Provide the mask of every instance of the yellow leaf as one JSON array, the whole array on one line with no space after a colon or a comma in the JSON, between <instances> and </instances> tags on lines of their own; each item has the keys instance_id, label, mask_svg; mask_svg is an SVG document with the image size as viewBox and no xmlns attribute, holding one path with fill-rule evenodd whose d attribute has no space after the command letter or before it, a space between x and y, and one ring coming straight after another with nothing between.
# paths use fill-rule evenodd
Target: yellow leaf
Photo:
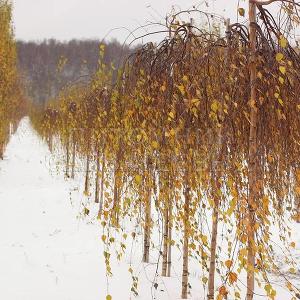
<instances>
[{"instance_id":1,"label":"yellow leaf","mask_svg":"<svg viewBox=\"0 0 300 300\"><path fill-rule=\"evenodd\" d=\"M200 100L196 98L195 98L191 100L192 105L198 106L200 104Z\"/></svg>"},{"instance_id":2,"label":"yellow leaf","mask_svg":"<svg viewBox=\"0 0 300 300\"><path fill-rule=\"evenodd\" d=\"M237 274L233 272L230 272L228 276L228 277L230 284L232 284L236 282L237 282L237 278L238 278Z\"/></svg>"},{"instance_id":3,"label":"yellow leaf","mask_svg":"<svg viewBox=\"0 0 300 300\"><path fill-rule=\"evenodd\" d=\"M172 119L176 118L175 117L174 113L173 112L169 112L168 116Z\"/></svg>"},{"instance_id":4,"label":"yellow leaf","mask_svg":"<svg viewBox=\"0 0 300 300\"><path fill-rule=\"evenodd\" d=\"M246 257L248 252L246 248L242 248L241 250L240 248L239 255L242 257Z\"/></svg>"},{"instance_id":5,"label":"yellow leaf","mask_svg":"<svg viewBox=\"0 0 300 300\"><path fill-rule=\"evenodd\" d=\"M254 230L257 231L259 229L260 225L258 222L256 222L253 227Z\"/></svg>"},{"instance_id":6,"label":"yellow leaf","mask_svg":"<svg viewBox=\"0 0 300 300\"><path fill-rule=\"evenodd\" d=\"M282 85L284 82L284 78L280 76L279 79L279 81Z\"/></svg>"},{"instance_id":7,"label":"yellow leaf","mask_svg":"<svg viewBox=\"0 0 300 300\"><path fill-rule=\"evenodd\" d=\"M295 274L296 274L296 272L295 268L290 268L289 271L290 273Z\"/></svg>"},{"instance_id":8,"label":"yellow leaf","mask_svg":"<svg viewBox=\"0 0 300 300\"><path fill-rule=\"evenodd\" d=\"M141 184L142 180L142 177L141 176L137 174L136 176L135 174L135 181L137 184Z\"/></svg>"},{"instance_id":9,"label":"yellow leaf","mask_svg":"<svg viewBox=\"0 0 300 300\"><path fill-rule=\"evenodd\" d=\"M106 298L106 300L112 300L112 296L111 295L107 295Z\"/></svg>"},{"instance_id":10,"label":"yellow leaf","mask_svg":"<svg viewBox=\"0 0 300 300\"><path fill-rule=\"evenodd\" d=\"M203 277L202 280L202 281L205 285L208 281L208 278L207 277Z\"/></svg>"},{"instance_id":11,"label":"yellow leaf","mask_svg":"<svg viewBox=\"0 0 300 300\"><path fill-rule=\"evenodd\" d=\"M238 8L238 12L240 16L244 17L245 15L245 9L243 8Z\"/></svg>"},{"instance_id":12,"label":"yellow leaf","mask_svg":"<svg viewBox=\"0 0 300 300\"><path fill-rule=\"evenodd\" d=\"M223 296L225 296L229 293L228 292L225 286L221 286L219 289L219 294Z\"/></svg>"},{"instance_id":13,"label":"yellow leaf","mask_svg":"<svg viewBox=\"0 0 300 300\"><path fill-rule=\"evenodd\" d=\"M236 207L237 202L237 198L235 197L234 196L230 202L230 205L226 213L228 216L231 216L234 211Z\"/></svg>"},{"instance_id":14,"label":"yellow leaf","mask_svg":"<svg viewBox=\"0 0 300 300\"><path fill-rule=\"evenodd\" d=\"M264 289L266 290L268 296L272 298L270 299L274 299L275 295L276 297L276 292L272 287L270 284L266 284L268 285L265 285Z\"/></svg>"},{"instance_id":15,"label":"yellow leaf","mask_svg":"<svg viewBox=\"0 0 300 300\"><path fill-rule=\"evenodd\" d=\"M183 85L178 85L180 86L177 86L182 95L186 94L185 93L185 89Z\"/></svg>"},{"instance_id":16,"label":"yellow leaf","mask_svg":"<svg viewBox=\"0 0 300 300\"><path fill-rule=\"evenodd\" d=\"M268 295L270 295L271 289L272 291L272 286L269 284L267 284L267 286L266 284L264 288Z\"/></svg>"},{"instance_id":17,"label":"yellow leaf","mask_svg":"<svg viewBox=\"0 0 300 300\"><path fill-rule=\"evenodd\" d=\"M101 240L102 238L102 240L104 243L107 237L105 236L107 235L102 235Z\"/></svg>"},{"instance_id":18,"label":"yellow leaf","mask_svg":"<svg viewBox=\"0 0 300 300\"><path fill-rule=\"evenodd\" d=\"M193 250L197 249L196 248L196 247L195 243L192 243L188 246Z\"/></svg>"},{"instance_id":19,"label":"yellow leaf","mask_svg":"<svg viewBox=\"0 0 300 300\"><path fill-rule=\"evenodd\" d=\"M229 270L231 268L233 264L232 260L228 260L226 262L225 260L225 265Z\"/></svg>"},{"instance_id":20,"label":"yellow leaf","mask_svg":"<svg viewBox=\"0 0 300 300\"><path fill-rule=\"evenodd\" d=\"M212 102L214 103L211 104L211 110L216 113L218 109L219 105L219 104L216 100Z\"/></svg>"},{"instance_id":21,"label":"yellow leaf","mask_svg":"<svg viewBox=\"0 0 300 300\"><path fill-rule=\"evenodd\" d=\"M282 36L281 37L279 41L279 43L282 48L286 48L288 43L286 38Z\"/></svg>"},{"instance_id":22,"label":"yellow leaf","mask_svg":"<svg viewBox=\"0 0 300 300\"><path fill-rule=\"evenodd\" d=\"M170 133L171 136L174 136L176 132L174 132L176 131L172 128L169 133Z\"/></svg>"},{"instance_id":23,"label":"yellow leaf","mask_svg":"<svg viewBox=\"0 0 300 300\"><path fill-rule=\"evenodd\" d=\"M283 66L279 66L279 70L282 74L286 74L286 68Z\"/></svg>"},{"instance_id":24,"label":"yellow leaf","mask_svg":"<svg viewBox=\"0 0 300 300\"><path fill-rule=\"evenodd\" d=\"M281 53L277 53L276 55L276 59L279 63L284 57L285 56Z\"/></svg>"},{"instance_id":25,"label":"yellow leaf","mask_svg":"<svg viewBox=\"0 0 300 300\"><path fill-rule=\"evenodd\" d=\"M270 154L268 154L267 157L268 162L271 163L275 160L274 159L272 155Z\"/></svg>"},{"instance_id":26,"label":"yellow leaf","mask_svg":"<svg viewBox=\"0 0 300 300\"><path fill-rule=\"evenodd\" d=\"M257 75L259 79L262 79L263 77L262 73L260 72L258 72Z\"/></svg>"},{"instance_id":27,"label":"yellow leaf","mask_svg":"<svg viewBox=\"0 0 300 300\"><path fill-rule=\"evenodd\" d=\"M157 141L152 141L151 145L153 149L158 149L159 145Z\"/></svg>"},{"instance_id":28,"label":"yellow leaf","mask_svg":"<svg viewBox=\"0 0 300 300\"><path fill-rule=\"evenodd\" d=\"M166 91L166 87L164 86L165 85L161 86L161 91L164 92Z\"/></svg>"},{"instance_id":29,"label":"yellow leaf","mask_svg":"<svg viewBox=\"0 0 300 300\"><path fill-rule=\"evenodd\" d=\"M207 245L208 241L208 239L206 235L201 235L201 239L204 245Z\"/></svg>"},{"instance_id":30,"label":"yellow leaf","mask_svg":"<svg viewBox=\"0 0 300 300\"><path fill-rule=\"evenodd\" d=\"M269 205L269 200L268 196L264 196L262 199L264 209L268 209Z\"/></svg>"}]
</instances>

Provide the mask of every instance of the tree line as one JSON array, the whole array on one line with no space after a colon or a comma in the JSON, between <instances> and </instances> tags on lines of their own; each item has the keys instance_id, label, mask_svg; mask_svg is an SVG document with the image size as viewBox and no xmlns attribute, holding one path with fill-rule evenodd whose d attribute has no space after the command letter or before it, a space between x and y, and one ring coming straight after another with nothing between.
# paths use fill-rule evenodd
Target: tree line
<instances>
[{"instance_id":1,"label":"tree line","mask_svg":"<svg viewBox=\"0 0 300 300\"><path fill-rule=\"evenodd\" d=\"M11 2L4 0L0 0L0 159L3 159L5 147L12 132L17 128L17 124L25 112L25 103L21 88L21 81L18 75L17 66L17 58L12 22L12 11Z\"/></svg>"},{"instance_id":2,"label":"tree line","mask_svg":"<svg viewBox=\"0 0 300 300\"><path fill-rule=\"evenodd\" d=\"M89 82L96 72L99 58L99 40L74 40L63 42L53 39L38 42L34 41L17 41L17 47L18 67L19 71L22 76L28 97L37 104L43 105L47 99L56 97L59 91L67 85L72 85L79 82ZM128 46L122 46L116 39L109 42L103 42L107 48L104 59L105 63L109 65L113 63L117 69L122 63L122 57L126 57L130 51Z\"/></svg>"}]
</instances>

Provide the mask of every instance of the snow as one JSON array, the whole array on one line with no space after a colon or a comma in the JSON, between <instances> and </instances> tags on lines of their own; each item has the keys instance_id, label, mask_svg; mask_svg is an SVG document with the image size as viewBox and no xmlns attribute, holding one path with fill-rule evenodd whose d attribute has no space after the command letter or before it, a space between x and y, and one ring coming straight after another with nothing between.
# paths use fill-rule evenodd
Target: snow
<instances>
[{"instance_id":1,"label":"snow","mask_svg":"<svg viewBox=\"0 0 300 300\"><path fill-rule=\"evenodd\" d=\"M0 162L0 200L1 204L0 217L0 299L11 300L104 300L107 294L112 295L112 299L134 299L134 295L130 291L132 283L131 275L128 270L132 263L134 272L139 278L139 295L136 299L156 299L160 300L179 299L181 282L181 256L180 251L174 251L174 261L172 273L172 278L157 278L158 290L151 288L155 276L157 256L153 250L152 259L153 263L146 265L141 263L141 244L134 245L121 262L112 259L112 267L113 277L107 280L103 255L103 245L101 240L102 228L96 218L96 209L91 209L91 214L86 218L82 217L83 204L88 203L81 190L82 182L70 180L66 181L62 173L56 171L56 164L46 145L38 136L32 128L28 118L23 118L17 131L12 137L6 149L4 161ZM205 299L202 289L201 278L201 269L199 264L192 262L191 267L190 282L193 288L191 297L195 300ZM278 294L278 300L292 298L287 291L281 290ZM300 255L300 248L295 251Z\"/></svg>"},{"instance_id":2,"label":"snow","mask_svg":"<svg viewBox=\"0 0 300 300\"><path fill-rule=\"evenodd\" d=\"M49 154L47 148L32 130L28 119L24 119L17 132L12 138L7 148L5 160L0 164L0 196L1 202L0 223L0 234L1 238L0 247L0 267L1 299L13 300L56 299L86 299L87 293L92 296L88 299L101 299L103 284L101 280L102 270L102 254L99 250L99 242L97 238L97 229L77 222L76 213L70 204L67 185L60 177L51 176L47 167L47 158Z\"/></svg>"},{"instance_id":3,"label":"snow","mask_svg":"<svg viewBox=\"0 0 300 300\"><path fill-rule=\"evenodd\" d=\"M113 260L112 269L114 276L107 281L103 256L103 247L101 239L101 227L97 222L80 218L80 204L83 200L77 182L65 181L63 175L56 172L52 156L46 145L38 136L31 127L29 119L25 118L21 122L16 134L12 137L6 149L4 161L0 162L0 199L1 203L0 220L0 281L1 285L0 294L0 299L11 300L95 300L104 299L108 293L115 299L129 299L133 296L130 291L132 282L130 274L128 260L118 263ZM151 279L147 280L139 285L141 294L137 299L152 299L151 292ZM176 299L175 294L180 295L179 284L177 289L170 288L170 292L164 293L168 296L159 299ZM145 276L144 266L140 263L135 267L140 268L141 278ZM150 265L147 269L154 270L154 266Z\"/></svg>"}]
</instances>

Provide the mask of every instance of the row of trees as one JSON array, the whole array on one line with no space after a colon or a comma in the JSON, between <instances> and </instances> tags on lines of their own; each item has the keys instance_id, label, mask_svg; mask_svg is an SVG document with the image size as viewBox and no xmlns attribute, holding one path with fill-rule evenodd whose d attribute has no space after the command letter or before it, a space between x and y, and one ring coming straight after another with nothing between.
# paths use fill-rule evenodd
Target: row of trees
<instances>
[{"instance_id":1,"label":"row of trees","mask_svg":"<svg viewBox=\"0 0 300 300\"><path fill-rule=\"evenodd\" d=\"M11 129L15 129L17 123L23 114L24 110L24 106L21 95L20 84L17 73L16 60L16 51L12 25L12 10L10 2L5 0L1 0L0 3L0 159L3 159L3 153L9 137Z\"/></svg>"},{"instance_id":2,"label":"row of trees","mask_svg":"<svg viewBox=\"0 0 300 300\"><path fill-rule=\"evenodd\" d=\"M295 200L300 194L300 148L299 55L289 42L290 37L286 29L298 22L297 5L292 1L282 2L281 13L286 15L279 26L264 6L274 1L261 2L251 1L249 5L250 26L226 23L226 35L222 36L216 31L199 28L191 22L183 23L178 21L185 13L174 14L168 19L166 31L170 35L158 45L148 43L128 58L116 83L112 85L112 70L103 63L103 47L101 51L98 72L89 86L77 85L65 90L43 111L34 111L32 121L36 128L47 140L51 150L54 144L53 139L59 138L65 151L67 177L73 177L78 156L86 161L85 180L85 192L88 196L94 190L95 203L99 203L99 217L105 233L101 238L108 247L116 242L112 231L123 232L129 224L123 220L139 220L143 231L143 260L146 264L151 259L153 230L156 226L153 217L156 210L163 225L161 257L161 276L171 276L172 248L177 242L182 251L182 298L187 299L189 288L189 263L192 258L200 262L204 273L202 280L209 299L242 298L241 291L245 293L247 300L252 300L255 293L255 279L271 300L277 294L268 277L274 272L283 276L288 290L295 295L300 295L287 274L282 273L277 265L272 241L274 228L278 229L280 238L289 254L295 244L289 240L291 233L287 220L299 219L299 208ZM220 221L228 230L224 233L227 246L219 247L220 235L218 231ZM107 272L111 273L109 250L104 252ZM290 256L284 257L291 266L289 273L297 273ZM246 291L243 287L243 272L247 274ZM194 10L187 13L210 16L200 11ZM132 290L136 292L137 283L135 276ZM121 242L121 253L127 246ZM222 283L216 285L217 274ZM207 231L203 226L204 222L209 224ZM242 9L238 9L241 16L246 12Z\"/></svg>"}]
</instances>

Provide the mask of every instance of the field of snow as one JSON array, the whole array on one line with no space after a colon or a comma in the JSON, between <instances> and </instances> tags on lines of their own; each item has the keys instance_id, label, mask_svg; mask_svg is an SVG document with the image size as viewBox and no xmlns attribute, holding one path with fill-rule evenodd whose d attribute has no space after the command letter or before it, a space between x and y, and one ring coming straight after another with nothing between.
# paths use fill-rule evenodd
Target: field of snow
<instances>
[{"instance_id":1,"label":"field of snow","mask_svg":"<svg viewBox=\"0 0 300 300\"><path fill-rule=\"evenodd\" d=\"M13 300L103 300L109 292L113 299L129 299L134 296L130 292L132 281L129 271L129 258L120 263L113 262L112 269L114 276L107 281L103 256L103 247L101 239L101 228L96 220L92 222L92 216L87 219L80 218L82 195L77 189L79 182L65 181L63 174L57 174L54 162L46 144L39 138L30 125L29 119L25 118L21 122L16 134L12 137L5 153L5 159L0 164L0 198L1 204L0 223L0 299ZM134 267L139 270L141 279L138 299L152 299L151 287L155 266L138 263ZM163 286L163 291L153 291L160 294L156 299L176 299L180 292L180 281L166 279L159 284Z\"/></svg>"},{"instance_id":2,"label":"field of snow","mask_svg":"<svg viewBox=\"0 0 300 300\"><path fill-rule=\"evenodd\" d=\"M103 300L109 293L114 300L135 299L130 291L132 283L131 274L127 271L132 263L135 274L139 276L139 295L136 299L148 300L153 299L163 300L172 299L179 299L181 282L181 261L180 252L174 254L174 265L171 278L157 278L158 287L154 290L153 285L156 269L155 262L158 258L153 257L153 264L145 265L140 262L141 245L136 245L120 263L112 258L112 271L114 276L107 280L103 255L103 247L101 239L101 227L96 218L96 209L86 218L82 218L82 205L86 200L81 191L81 181L65 180L62 172L56 172L55 162L45 143L40 139L31 127L29 119L24 117L17 131L12 137L7 148L4 161L0 162L0 199L1 203L0 220L0 300ZM191 267L190 282L193 288L191 298L195 300L206 299L202 292L201 277L201 269L198 264L192 262ZM291 295L285 290L278 289L278 300L291 299ZM298 238L296 254L300 256L300 251ZM258 296L254 299L263 299L266 297ZM295 231L300 231L300 226L296 226Z\"/></svg>"}]
</instances>

